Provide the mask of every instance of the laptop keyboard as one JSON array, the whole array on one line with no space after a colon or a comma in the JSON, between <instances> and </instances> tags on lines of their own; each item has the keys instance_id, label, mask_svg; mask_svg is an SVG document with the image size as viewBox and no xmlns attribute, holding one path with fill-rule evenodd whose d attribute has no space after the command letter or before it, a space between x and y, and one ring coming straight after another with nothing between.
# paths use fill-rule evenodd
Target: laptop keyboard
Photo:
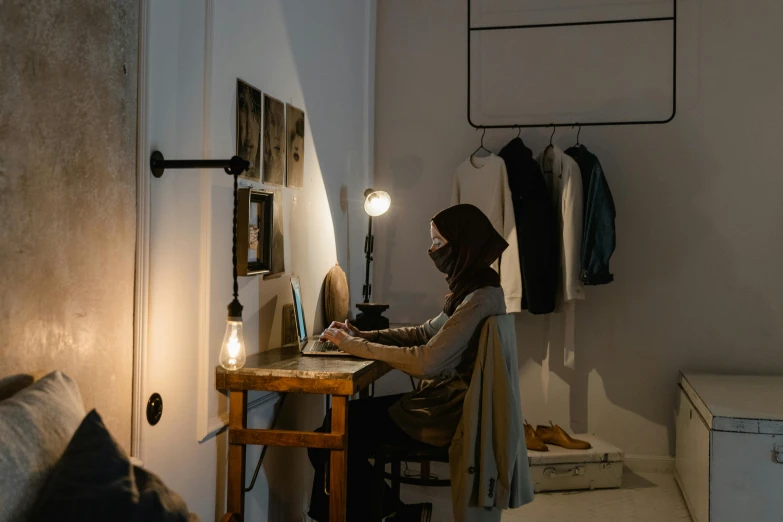
<instances>
[{"instance_id":1,"label":"laptop keyboard","mask_svg":"<svg viewBox=\"0 0 783 522\"><path fill-rule=\"evenodd\" d=\"M329 341L323 342L319 340L314 342L313 349L314 352L322 352L337 351L340 349L335 345Z\"/></svg>"}]
</instances>

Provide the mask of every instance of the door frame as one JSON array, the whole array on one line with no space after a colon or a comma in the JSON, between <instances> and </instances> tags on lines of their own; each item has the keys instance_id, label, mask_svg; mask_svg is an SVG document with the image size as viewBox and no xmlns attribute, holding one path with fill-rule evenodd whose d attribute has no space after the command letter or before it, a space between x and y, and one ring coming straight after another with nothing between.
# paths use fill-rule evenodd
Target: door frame
<instances>
[{"instance_id":1,"label":"door frame","mask_svg":"<svg viewBox=\"0 0 783 522\"><path fill-rule=\"evenodd\" d=\"M149 0L139 0L139 14L137 84L137 149L136 172L137 176L136 191L136 235L133 338L132 412L131 417L131 456L141 460L140 439L145 400L144 394L145 390L144 372L148 343L149 260L150 240L150 175L147 158L150 154L147 137L148 91L148 56Z\"/></svg>"}]
</instances>

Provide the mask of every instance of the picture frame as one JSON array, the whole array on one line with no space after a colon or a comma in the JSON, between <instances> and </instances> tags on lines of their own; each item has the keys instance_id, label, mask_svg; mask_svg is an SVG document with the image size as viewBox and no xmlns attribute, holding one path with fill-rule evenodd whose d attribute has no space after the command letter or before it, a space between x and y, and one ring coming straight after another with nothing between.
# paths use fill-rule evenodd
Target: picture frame
<instances>
[{"instance_id":1,"label":"picture frame","mask_svg":"<svg viewBox=\"0 0 783 522\"><path fill-rule=\"evenodd\" d=\"M273 235L275 214L274 210L275 202L274 194L270 192L248 188L239 188L238 193L237 224L237 276L251 276L261 274L268 274L272 271L273 249Z\"/></svg>"},{"instance_id":2,"label":"picture frame","mask_svg":"<svg viewBox=\"0 0 783 522\"><path fill-rule=\"evenodd\" d=\"M269 273L264 274L264 279L270 279L279 277L285 273L285 235L283 213L283 189L270 189L274 200L272 229L271 238L272 244L271 248L272 254L271 265L271 269Z\"/></svg>"},{"instance_id":3,"label":"picture frame","mask_svg":"<svg viewBox=\"0 0 783 522\"><path fill-rule=\"evenodd\" d=\"M236 155L250 162L252 166L241 175L242 178L260 182L261 176L262 102L262 94L260 90L237 78L236 121Z\"/></svg>"},{"instance_id":4,"label":"picture frame","mask_svg":"<svg viewBox=\"0 0 783 522\"><path fill-rule=\"evenodd\" d=\"M262 149L263 157L263 183L283 186L285 182L286 140L285 105L282 101L264 93L263 114L263 145Z\"/></svg>"}]
</instances>

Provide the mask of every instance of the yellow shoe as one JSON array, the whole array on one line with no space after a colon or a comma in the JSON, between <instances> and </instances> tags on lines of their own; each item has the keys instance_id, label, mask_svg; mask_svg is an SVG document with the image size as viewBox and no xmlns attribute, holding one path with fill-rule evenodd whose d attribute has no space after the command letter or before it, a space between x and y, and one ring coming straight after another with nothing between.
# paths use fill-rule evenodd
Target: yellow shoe
<instances>
[{"instance_id":1,"label":"yellow shoe","mask_svg":"<svg viewBox=\"0 0 783 522\"><path fill-rule=\"evenodd\" d=\"M582 450L591 449L591 444L585 441L574 439L567 434L562 428L557 425L552 424L550 420L550 426L537 426L535 431L538 439L542 440L545 443L560 446L567 449Z\"/></svg>"},{"instance_id":2,"label":"yellow shoe","mask_svg":"<svg viewBox=\"0 0 783 522\"><path fill-rule=\"evenodd\" d=\"M532 426L525 421L524 428L526 445L528 450L539 451L548 451L548 448L544 442L537 436L536 432Z\"/></svg>"}]
</instances>

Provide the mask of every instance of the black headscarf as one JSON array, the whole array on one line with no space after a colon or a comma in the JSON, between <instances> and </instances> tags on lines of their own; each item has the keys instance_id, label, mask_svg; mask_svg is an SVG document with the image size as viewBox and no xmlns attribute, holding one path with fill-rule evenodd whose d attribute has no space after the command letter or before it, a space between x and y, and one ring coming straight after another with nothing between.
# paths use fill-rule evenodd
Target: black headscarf
<instances>
[{"instance_id":1,"label":"black headscarf","mask_svg":"<svg viewBox=\"0 0 783 522\"><path fill-rule=\"evenodd\" d=\"M451 316L467 295L480 288L489 286L500 287L500 279L498 273L490 266L509 245L494 228L489 220L479 208L469 204L460 204L445 209L431 219L447 243L436 251L429 254L438 269L447 275L447 281L451 292L447 297L443 312Z\"/></svg>"}]
</instances>

